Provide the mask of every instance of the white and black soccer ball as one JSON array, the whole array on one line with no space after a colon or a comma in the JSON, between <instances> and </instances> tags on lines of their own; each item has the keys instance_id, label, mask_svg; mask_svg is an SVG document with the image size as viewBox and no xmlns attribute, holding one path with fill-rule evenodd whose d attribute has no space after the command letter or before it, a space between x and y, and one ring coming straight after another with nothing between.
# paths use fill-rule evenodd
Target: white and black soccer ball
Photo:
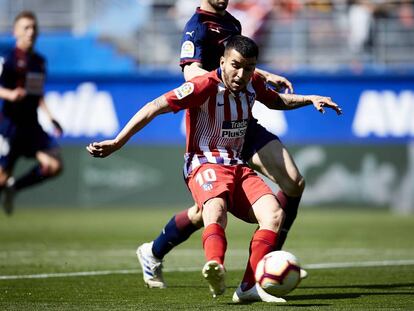
<instances>
[{"instance_id":1,"label":"white and black soccer ball","mask_svg":"<svg viewBox=\"0 0 414 311\"><path fill-rule=\"evenodd\" d=\"M286 251L274 251L267 254L261 259L256 268L255 277L259 285L269 294L278 297L283 296L287 294L297 287L300 281L300 266L299 261L296 256Z\"/></svg>"}]
</instances>

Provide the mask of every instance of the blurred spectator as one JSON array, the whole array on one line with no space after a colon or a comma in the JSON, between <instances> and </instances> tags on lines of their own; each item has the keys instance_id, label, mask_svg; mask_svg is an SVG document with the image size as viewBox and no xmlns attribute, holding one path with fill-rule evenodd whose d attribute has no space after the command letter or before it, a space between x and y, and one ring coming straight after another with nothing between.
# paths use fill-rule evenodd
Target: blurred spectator
<instances>
[{"instance_id":1,"label":"blurred spectator","mask_svg":"<svg viewBox=\"0 0 414 311\"><path fill-rule=\"evenodd\" d=\"M177 27L180 31L184 29L185 25L189 19L194 13L196 9L199 5L199 2L192 0L177 0L174 6L170 9L169 14L175 19Z\"/></svg>"},{"instance_id":2,"label":"blurred spectator","mask_svg":"<svg viewBox=\"0 0 414 311\"><path fill-rule=\"evenodd\" d=\"M303 8L302 3L300 0L275 0L274 3L273 9L274 13L277 18L278 22L283 22L290 21L296 18L296 16L301 9Z\"/></svg>"},{"instance_id":3,"label":"blurred spectator","mask_svg":"<svg viewBox=\"0 0 414 311\"><path fill-rule=\"evenodd\" d=\"M352 52L356 54L359 54L367 50L370 42L371 36L371 32L373 23L373 19L374 5L372 1L364 0L358 0L354 1L350 1L348 16L349 33L348 40L349 47Z\"/></svg>"},{"instance_id":4,"label":"blurred spectator","mask_svg":"<svg viewBox=\"0 0 414 311\"><path fill-rule=\"evenodd\" d=\"M148 22L151 15L152 4L153 0L125 0L121 1L107 1L95 14L89 26L88 31L93 34L103 37L130 37L134 36L137 30Z\"/></svg>"},{"instance_id":5,"label":"blurred spectator","mask_svg":"<svg viewBox=\"0 0 414 311\"><path fill-rule=\"evenodd\" d=\"M261 32L266 21L273 8L273 0L231 0L229 2L228 11L235 17L240 21L243 26L243 35L252 38L260 43L260 38Z\"/></svg>"},{"instance_id":6,"label":"blurred spectator","mask_svg":"<svg viewBox=\"0 0 414 311\"><path fill-rule=\"evenodd\" d=\"M414 11L413 2L410 0L403 0L399 6L397 10L398 17L401 24L403 26L406 28L411 29L414 27Z\"/></svg>"}]
</instances>

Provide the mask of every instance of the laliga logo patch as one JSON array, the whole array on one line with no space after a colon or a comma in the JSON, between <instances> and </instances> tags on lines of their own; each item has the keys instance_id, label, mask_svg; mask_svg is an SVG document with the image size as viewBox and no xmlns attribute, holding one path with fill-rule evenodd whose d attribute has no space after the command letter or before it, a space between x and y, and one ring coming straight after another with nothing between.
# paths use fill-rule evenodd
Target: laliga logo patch
<instances>
[{"instance_id":1,"label":"laliga logo patch","mask_svg":"<svg viewBox=\"0 0 414 311\"><path fill-rule=\"evenodd\" d=\"M195 48L193 42L189 41L185 41L182 45L181 50L181 58L189 58L193 57L195 52Z\"/></svg>"},{"instance_id":2,"label":"laliga logo patch","mask_svg":"<svg viewBox=\"0 0 414 311\"><path fill-rule=\"evenodd\" d=\"M177 99L181 99L191 94L194 90L194 84L191 82L186 82L179 87L175 89L174 90L175 96L176 94Z\"/></svg>"}]
</instances>

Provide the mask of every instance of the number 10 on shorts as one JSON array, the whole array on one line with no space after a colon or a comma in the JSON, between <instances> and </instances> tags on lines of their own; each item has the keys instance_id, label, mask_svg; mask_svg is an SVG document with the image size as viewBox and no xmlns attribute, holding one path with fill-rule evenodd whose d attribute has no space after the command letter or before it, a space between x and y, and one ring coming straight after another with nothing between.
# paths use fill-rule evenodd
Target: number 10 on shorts
<instances>
[{"instance_id":1,"label":"number 10 on shorts","mask_svg":"<svg viewBox=\"0 0 414 311\"><path fill-rule=\"evenodd\" d=\"M209 168L210 169L207 169L202 172L197 173L195 177L196 182L206 191L212 190L213 187L212 182L216 181L217 179L215 171L213 169Z\"/></svg>"}]
</instances>

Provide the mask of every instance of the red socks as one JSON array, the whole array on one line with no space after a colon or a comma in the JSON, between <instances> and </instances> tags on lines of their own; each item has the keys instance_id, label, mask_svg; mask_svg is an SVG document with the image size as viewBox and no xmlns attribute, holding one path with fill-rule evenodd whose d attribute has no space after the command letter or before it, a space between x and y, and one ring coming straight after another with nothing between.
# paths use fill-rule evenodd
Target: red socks
<instances>
[{"instance_id":1,"label":"red socks","mask_svg":"<svg viewBox=\"0 0 414 311\"><path fill-rule=\"evenodd\" d=\"M203 246L205 253L206 261L215 260L223 265L224 261L225 252L227 247L227 243L224 230L218 223L214 223L207 226L204 230L202 237Z\"/></svg>"},{"instance_id":2,"label":"red socks","mask_svg":"<svg viewBox=\"0 0 414 311\"><path fill-rule=\"evenodd\" d=\"M255 285L255 273L258 262L263 258L263 256L272 251L274 251L277 243L277 233L270 230L262 229L255 232L252 238L249 251L250 255L242 282L242 290L244 291L249 289Z\"/></svg>"}]
</instances>

